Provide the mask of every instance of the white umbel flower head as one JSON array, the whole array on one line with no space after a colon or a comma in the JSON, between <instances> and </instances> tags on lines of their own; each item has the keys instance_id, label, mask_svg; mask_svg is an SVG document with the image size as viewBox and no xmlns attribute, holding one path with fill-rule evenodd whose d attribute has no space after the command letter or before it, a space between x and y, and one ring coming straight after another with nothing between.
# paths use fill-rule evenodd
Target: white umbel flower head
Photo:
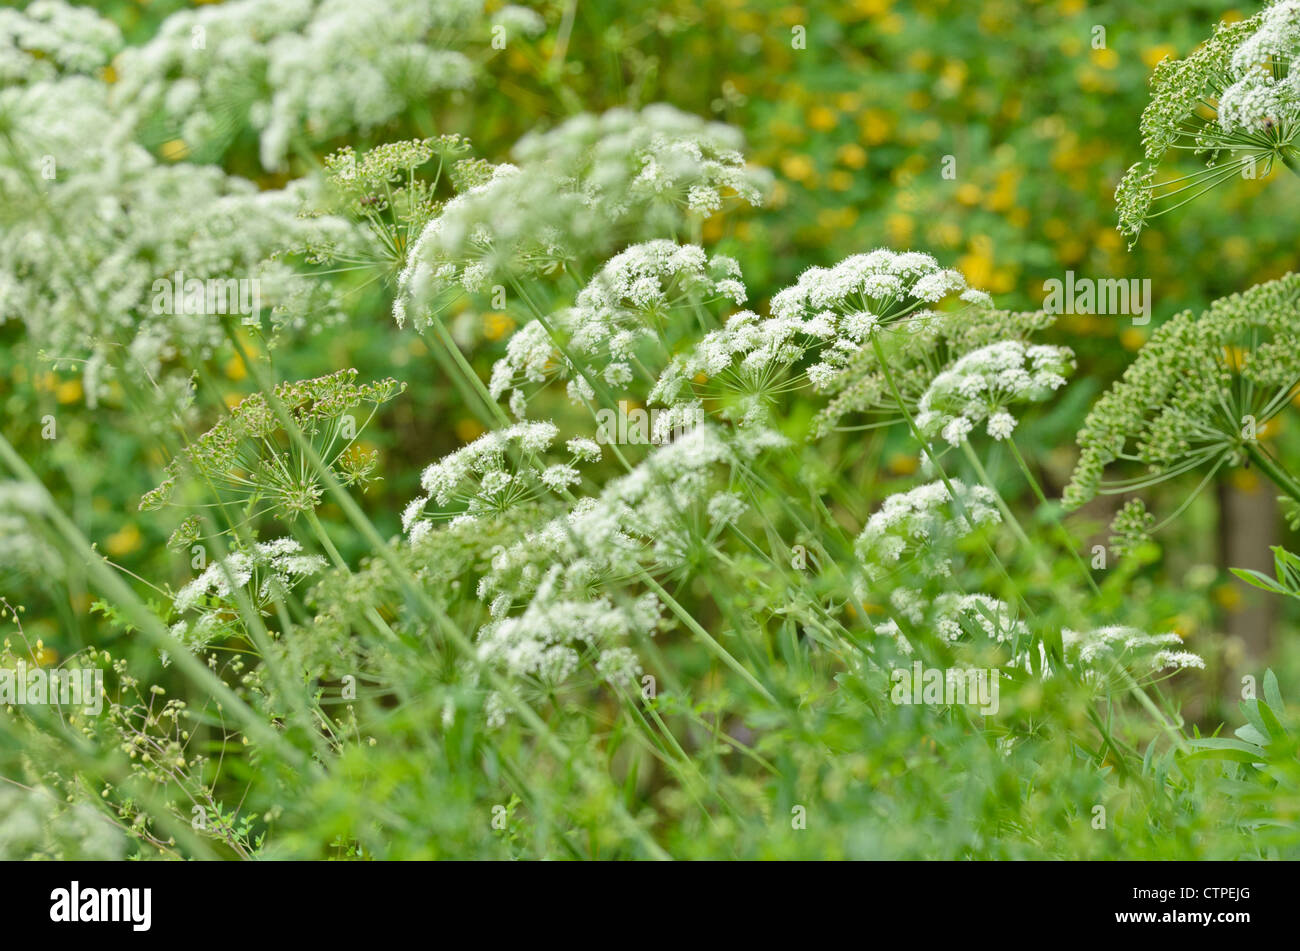
<instances>
[{"instance_id":1,"label":"white umbel flower head","mask_svg":"<svg viewBox=\"0 0 1300 951\"><path fill-rule=\"evenodd\" d=\"M963 356L951 367L937 375L919 401L916 422L922 433L928 436L938 434L951 445L960 445L977 424L984 423L988 434L998 440L1009 438L1017 421L1006 408L1013 405L1041 401L1065 384L1075 365L1073 352L1069 348L1044 345L1029 345L1017 340L1008 340L982 347Z\"/></svg>"}]
</instances>

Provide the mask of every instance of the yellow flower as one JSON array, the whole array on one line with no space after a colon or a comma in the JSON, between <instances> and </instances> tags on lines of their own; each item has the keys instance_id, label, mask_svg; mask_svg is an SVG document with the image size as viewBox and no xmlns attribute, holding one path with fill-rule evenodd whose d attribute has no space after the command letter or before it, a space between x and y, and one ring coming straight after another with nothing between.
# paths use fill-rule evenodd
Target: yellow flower
<instances>
[{"instance_id":1,"label":"yellow flower","mask_svg":"<svg viewBox=\"0 0 1300 951\"><path fill-rule=\"evenodd\" d=\"M502 339L515 327L515 322L506 313L495 311L483 314L484 332L487 339L494 341Z\"/></svg>"},{"instance_id":2,"label":"yellow flower","mask_svg":"<svg viewBox=\"0 0 1300 951\"><path fill-rule=\"evenodd\" d=\"M486 431L482 424L472 418L467 417L457 421L454 428L457 436L462 442L467 443L471 442L479 437Z\"/></svg>"},{"instance_id":3,"label":"yellow flower","mask_svg":"<svg viewBox=\"0 0 1300 951\"><path fill-rule=\"evenodd\" d=\"M868 145L880 144L889 138L895 120L891 114L879 109L870 109L860 114L858 120L859 127Z\"/></svg>"},{"instance_id":4,"label":"yellow flower","mask_svg":"<svg viewBox=\"0 0 1300 951\"><path fill-rule=\"evenodd\" d=\"M833 190L840 191L847 191L852 185L855 177L848 172L843 170L833 170L828 177L828 184Z\"/></svg>"},{"instance_id":5,"label":"yellow flower","mask_svg":"<svg viewBox=\"0 0 1300 951\"><path fill-rule=\"evenodd\" d=\"M906 22L902 16L891 12L882 17L877 25L877 30L881 33L887 35L895 35L903 32L906 26Z\"/></svg>"},{"instance_id":6,"label":"yellow flower","mask_svg":"<svg viewBox=\"0 0 1300 951\"><path fill-rule=\"evenodd\" d=\"M887 461L887 466L892 473L902 476L908 476L916 472L919 466L919 462L916 456L898 452L894 452Z\"/></svg>"},{"instance_id":7,"label":"yellow flower","mask_svg":"<svg viewBox=\"0 0 1300 951\"><path fill-rule=\"evenodd\" d=\"M810 127L819 131L828 131L834 128L838 122L838 117L834 110L824 105L818 105L809 110L807 120Z\"/></svg>"},{"instance_id":8,"label":"yellow flower","mask_svg":"<svg viewBox=\"0 0 1300 951\"><path fill-rule=\"evenodd\" d=\"M911 216L900 213L895 213L888 216L886 226L892 245L907 245L911 243L913 231L913 220Z\"/></svg>"},{"instance_id":9,"label":"yellow flower","mask_svg":"<svg viewBox=\"0 0 1300 951\"><path fill-rule=\"evenodd\" d=\"M1093 49L1091 55L1093 63L1099 67L1108 70L1113 69L1119 64L1119 55L1115 50L1108 48Z\"/></svg>"},{"instance_id":10,"label":"yellow flower","mask_svg":"<svg viewBox=\"0 0 1300 951\"><path fill-rule=\"evenodd\" d=\"M812 161L806 154L791 154L781 159L780 167L783 174L789 179L803 183L808 183L815 175L815 168Z\"/></svg>"},{"instance_id":11,"label":"yellow flower","mask_svg":"<svg viewBox=\"0 0 1300 951\"><path fill-rule=\"evenodd\" d=\"M190 151L188 146L183 140L177 139L173 139L163 144L161 150L163 157L170 161L179 161L187 157Z\"/></svg>"},{"instance_id":12,"label":"yellow flower","mask_svg":"<svg viewBox=\"0 0 1300 951\"><path fill-rule=\"evenodd\" d=\"M962 233L959 226L951 222L938 222L929 230L929 238L931 242L944 247L954 247L961 241Z\"/></svg>"},{"instance_id":13,"label":"yellow flower","mask_svg":"<svg viewBox=\"0 0 1300 951\"><path fill-rule=\"evenodd\" d=\"M978 186L970 183L964 183L958 187L956 194L957 200L962 204L973 207L979 204L981 197L981 191Z\"/></svg>"},{"instance_id":14,"label":"yellow flower","mask_svg":"<svg viewBox=\"0 0 1300 951\"><path fill-rule=\"evenodd\" d=\"M839 147L836 153L836 162L852 169L860 169L866 166L868 155L867 151L860 145L856 143L848 143Z\"/></svg>"},{"instance_id":15,"label":"yellow flower","mask_svg":"<svg viewBox=\"0 0 1300 951\"><path fill-rule=\"evenodd\" d=\"M959 259L958 268L966 277L971 286L983 288L987 285L992 275L992 258L982 251L977 251L966 255Z\"/></svg>"},{"instance_id":16,"label":"yellow flower","mask_svg":"<svg viewBox=\"0 0 1300 951\"><path fill-rule=\"evenodd\" d=\"M1123 239L1119 232L1114 228L1101 227L1095 234L1094 241L1097 246L1103 250L1110 252L1117 252L1121 250L1123 246Z\"/></svg>"},{"instance_id":17,"label":"yellow flower","mask_svg":"<svg viewBox=\"0 0 1300 951\"><path fill-rule=\"evenodd\" d=\"M233 355L224 367L224 372L227 378L233 381L238 381L244 379L247 374L246 367L242 359L239 355Z\"/></svg>"},{"instance_id":18,"label":"yellow flower","mask_svg":"<svg viewBox=\"0 0 1300 951\"><path fill-rule=\"evenodd\" d=\"M142 536L138 528L132 523L128 523L122 529L105 539L105 548L109 554L118 557L128 554L139 548L142 540Z\"/></svg>"},{"instance_id":19,"label":"yellow flower","mask_svg":"<svg viewBox=\"0 0 1300 951\"><path fill-rule=\"evenodd\" d=\"M847 230L856 223L859 213L857 209L852 207L843 207L839 208L828 208L820 210L817 217L818 226L824 230L831 231Z\"/></svg>"},{"instance_id":20,"label":"yellow flower","mask_svg":"<svg viewBox=\"0 0 1300 951\"><path fill-rule=\"evenodd\" d=\"M1168 57L1177 57L1177 49L1172 44L1164 43L1143 48L1140 55L1144 63L1149 69L1153 69L1160 61Z\"/></svg>"},{"instance_id":21,"label":"yellow flower","mask_svg":"<svg viewBox=\"0 0 1300 951\"><path fill-rule=\"evenodd\" d=\"M74 403L80 400L83 394L81 381L75 379L68 381L64 381L58 384L55 393L58 402L62 404L69 404Z\"/></svg>"},{"instance_id":22,"label":"yellow flower","mask_svg":"<svg viewBox=\"0 0 1300 951\"><path fill-rule=\"evenodd\" d=\"M1146 340L1146 336L1140 329L1133 327L1128 327L1120 335L1120 342L1127 349L1131 351L1135 351L1141 348Z\"/></svg>"},{"instance_id":23,"label":"yellow flower","mask_svg":"<svg viewBox=\"0 0 1300 951\"><path fill-rule=\"evenodd\" d=\"M1254 470L1241 468L1233 469L1229 479L1234 488L1246 494L1253 494L1258 491L1260 484L1259 478ZM1260 436L1263 435L1261 426Z\"/></svg>"},{"instance_id":24,"label":"yellow flower","mask_svg":"<svg viewBox=\"0 0 1300 951\"><path fill-rule=\"evenodd\" d=\"M1232 611L1240 607L1242 600L1242 595L1237 586L1231 583L1224 583L1213 589L1213 595L1216 602L1225 610Z\"/></svg>"}]
</instances>

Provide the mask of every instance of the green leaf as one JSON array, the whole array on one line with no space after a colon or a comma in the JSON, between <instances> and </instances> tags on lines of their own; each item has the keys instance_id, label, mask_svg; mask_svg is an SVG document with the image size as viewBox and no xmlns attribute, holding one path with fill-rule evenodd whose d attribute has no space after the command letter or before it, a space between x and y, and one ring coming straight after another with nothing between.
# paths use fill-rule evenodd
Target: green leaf
<instances>
[{"instance_id":1,"label":"green leaf","mask_svg":"<svg viewBox=\"0 0 1300 951\"><path fill-rule=\"evenodd\" d=\"M1251 728L1263 738L1259 741L1261 745L1266 744L1271 733L1265 721L1259 711L1258 701L1254 699L1239 701L1239 706ZM1234 731L1240 736L1240 731Z\"/></svg>"},{"instance_id":2,"label":"green leaf","mask_svg":"<svg viewBox=\"0 0 1300 951\"><path fill-rule=\"evenodd\" d=\"M1286 595L1293 595L1290 590L1281 586L1273 579L1257 571L1250 569L1230 568L1231 573L1241 580L1255 587L1275 593Z\"/></svg>"},{"instance_id":3,"label":"green leaf","mask_svg":"<svg viewBox=\"0 0 1300 951\"><path fill-rule=\"evenodd\" d=\"M1280 715L1284 715L1285 707L1281 693L1277 676L1269 667L1265 672L1263 686L1266 701L1274 711Z\"/></svg>"},{"instance_id":4,"label":"green leaf","mask_svg":"<svg viewBox=\"0 0 1300 951\"><path fill-rule=\"evenodd\" d=\"M1222 738L1206 738L1187 741L1196 751L1188 755L1188 759L1225 759L1252 764L1264 762L1265 758L1262 750L1256 745L1237 740Z\"/></svg>"}]
</instances>

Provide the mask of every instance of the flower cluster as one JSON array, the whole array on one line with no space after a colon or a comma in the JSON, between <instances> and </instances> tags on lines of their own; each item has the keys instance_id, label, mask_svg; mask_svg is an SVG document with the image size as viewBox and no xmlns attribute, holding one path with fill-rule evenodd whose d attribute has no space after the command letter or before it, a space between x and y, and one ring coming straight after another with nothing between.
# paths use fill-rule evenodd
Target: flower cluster
<instances>
[{"instance_id":1,"label":"flower cluster","mask_svg":"<svg viewBox=\"0 0 1300 951\"><path fill-rule=\"evenodd\" d=\"M510 672L535 677L545 670L553 683L558 670L566 675L575 671L575 640L593 648L597 673L616 683L627 682L638 670L636 659L626 645L634 636L651 637L659 626L663 608L655 593L628 591L646 577L680 575L707 562L716 538L745 511L745 503L727 488L726 475L785 442L777 433L758 430L730 436L713 426L703 424L672 443L652 450L629 474L608 482L598 497L579 499L569 510L493 556L491 570L478 581L478 596L490 605L493 620L478 633L484 655ZM504 709L495 705L496 717L504 716Z\"/></svg>"},{"instance_id":2,"label":"flower cluster","mask_svg":"<svg viewBox=\"0 0 1300 951\"><path fill-rule=\"evenodd\" d=\"M1205 668L1204 660L1196 654L1179 649L1183 640L1175 633L1151 635L1133 627L1113 625L1094 629L1082 633L1067 629L1062 631L1062 640L1067 664L1083 671L1094 681L1108 679L1123 670L1140 675L1190 668Z\"/></svg>"},{"instance_id":3,"label":"flower cluster","mask_svg":"<svg viewBox=\"0 0 1300 951\"><path fill-rule=\"evenodd\" d=\"M472 521L487 513L500 512L535 498L544 491L562 495L582 481L575 463L599 461L602 453L600 446L592 439L572 438L566 445L571 457L568 462L545 465L538 457L547 451L558 434L557 426L547 422L521 422L512 426L488 433L426 468L421 476L421 484L426 493L412 501L402 513L403 528L415 542L433 528L429 522L419 520L431 500L441 509L451 509L456 522Z\"/></svg>"},{"instance_id":4,"label":"flower cluster","mask_svg":"<svg viewBox=\"0 0 1300 951\"><path fill-rule=\"evenodd\" d=\"M915 414L920 399L940 373L965 354L995 342L1011 340L1025 341L1033 334L1053 324L1055 317L1042 311L1026 312L965 308L959 311L941 312L926 320L907 321L897 333L891 334L882 342L887 366L882 366L874 348L861 348L826 389L834 395L816 415L811 438L820 438L838 426L847 416L863 416L868 421L856 429L892 425L898 422L901 414L889 384L892 382L908 411Z\"/></svg>"},{"instance_id":5,"label":"flower cluster","mask_svg":"<svg viewBox=\"0 0 1300 951\"><path fill-rule=\"evenodd\" d=\"M179 479L190 473L226 497L241 503L246 521L267 512L292 519L315 508L324 492L314 468L305 462L298 446L284 430L272 404L259 392L244 399L214 427L196 439L167 466L168 478L141 498L140 509L150 510L174 503L173 498ZM320 378L277 384L273 394L314 450L343 484L365 483L376 462L376 452L362 452L353 444L369 419L359 422L347 413L353 408L370 404L371 414L405 388L393 378L360 385L355 383L357 371L348 368Z\"/></svg>"},{"instance_id":6,"label":"flower cluster","mask_svg":"<svg viewBox=\"0 0 1300 951\"><path fill-rule=\"evenodd\" d=\"M878 511L871 516L856 541L855 550L870 576L877 577L895 570L905 556L921 558L923 573L930 577L948 575L950 568L947 550L951 543L984 525L1000 523L1001 519L993 492L982 485L969 486L958 480L951 482L956 501L943 481L935 481L887 498Z\"/></svg>"},{"instance_id":7,"label":"flower cluster","mask_svg":"<svg viewBox=\"0 0 1300 951\"><path fill-rule=\"evenodd\" d=\"M259 608L282 596L299 581L323 569L327 563L323 557L302 553L301 545L292 538L284 537L268 542L260 542L243 551L234 551L225 558L213 562L200 575L177 592L172 605L177 612L185 612L200 606L205 599L212 598L231 603L235 590L247 586L254 605Z\"/></svg>"},{"instance_id":8,"label":"flower cluster","mask_svg":"<svg viewBox=\"0 0 1300 951\"><path fill-rule=\"evenodd\" d=\"M647 386L655 381L653 368L661 368L674 341L708 318L711 305L742 304L747 296L736 261L721 255L708 256L701 247L657 240L634 245L610 259L578 294L575 305L554 315L553 329L567 337L565 351L585 366L593 366L597 377L610 389L623 390L639 375ZM570 396L576 401L593 399L596 393L539 321L533 320L509 340L506 355L494 365L489 392L498 399L508 392L514 413L523 417L527 401L521 387L559 374L567 378Z\"/></svg>"},{"instance_id":9,"label":"flower cluster","mask_svg":"<svg viewBox=\"0 0 1300 951\"><path fill-rule=\"evenodd\" d=\"M300 217L305 187L301 182L281 190L266 190L214 167L160 164L130 139L107 106L103 84L81 76L0 90L0 113L16 149L0 149L0 222L7 234L0 248L0 322L21 318L34 346L84 363L84 387L92 406L114 368L130 363L133 378L157 378L165 365L182 356L205 360L224 339L223 318L260 324L303 291L302 281L283 264L267 262L279 250L306 244L355 247L360 241L351 224L333 216ZM338 305L319 293L311 297L314 330L339 315Z\"/></svg>"},{"instance_id":10,"label":"flower cluster","mask_svg":"<svg viewBox=\"0 0 1300 951\"><path fill-rule=\"evenodd\" d=\"M651 400L671 404L694 378L720 379L723 385L745 396L742 406L748 420L760 417L765 400L780 389L779 382L793 365L807 358L816 360L800 374L817 390L827 389L877 330L887 329L909 317L914 321L926 321L935 314L926 307L955 294L971 305L988 306L988 295L969 288L959 271L941 268L929 254L878 249L869 253L853 255L831 268L813 267L802 273L796 284L777 293L771 301L771 316L764 318L748 310L733 315L722 329L708 333L697 347L675 359L652 390Z\"/></svg>"},{"instance_id":11,"label":"flower cluster","mask_svg":"<svg viewBox=\"0 0 1300 951\"><path fill-rule=\"evenodd\" d=\"M1135 242L1147 222L1240 175L1261 177L1269 172L1276 158L1294 166L1297 160L1294 138L1300 131L1300 102L1290 68L1300 50L1296 28L1297 3L1284 0L1247 19L1218 25L1212 37L1183 60L1166 59L1157 65L1151 81L1152 97L1140 120L1145 159L1130 167L1115 192L1120 231ZM1161 162L1169 150L1184 151L1205 159L1206 167L1194 173L1156 182Z\"/></svg>"},{"instance_id":12,"label":"flower cluster","mask_svg":"<svg viewBox=\"0 0 1300 951\"><path fill-rule=\"evenodd\" d=\"M1231 59L1232 75L1239 77L1221 93L1218 104L1218 120L1222 129L1229 132L1239 130L1248 133L1270 133L1278 126L1294 126L1300 119L1300 3L1295 0L1277 0L1258 17L1259 28L1245 39L1234 52Z\"/></svg>"},{"instance_id":13,"label":"flower cluster","mask_svg":"<svg viewBox=\"0 0 1300 951\"><path fill-rule=\"evenodd\" d=\"M418 329L426 325L438 308L440 296L462 290L475 292L522 277L551 273L569 265L583 271L588 264L629 243L677 233L687 218L711 215L730 194L751 205L761 201L763 177L745 167L736 131L658 105L636 112L616 108L600 116L580 115L547 132L527 135L515 147L516 164L498 165L486 181L449 201L415 241L401 276L393 314L400 325L410 318Z\"/></svg>"},{"instance_id":14,"label":"flower cluster","mask_svg":"<svg viewBox=\"0 0 1300 951\"><path fill-rule=\"evenodd\" d=\"M494 25L515 36L538 34L545 24L532 10L506 6L489 19L480 0L376 0L363 6L346 0L237 0L168 16L151 42L122 52L117 102L147 118L146 133L159 140L179 138L193 155L210 160L218 158L240 132L251 127L260 137L260 158L265 169L279 168L294 147L326 142L345 133L375 128L437 94L470 88L478 72L471 52L486 49Z\"/></svg>"},{"instance_id":15,"label":"flower cluster","mask_svg":"<svg viewBox=\"0 0 1300 951\"><path fill-rule=\"evenodd\" d=\"M933 632L942 642L951 645L977 638L990 643L1007 646L1016 651L1022 650L1029 640L1028 628L1004 601L982 593L968 594L953 592L944 592L930 599L920 591L900 587L890 591L889 600L894 613L916 632ZM892 637L902 653L911 655L915 648L894 617L873 627L876 635Z\"/></svg>"},{"instance_id":16,"label":"flower cluster","mask_svg":"<svg viewBox=\"0 0 1300 951\"><path fill-rule=\"evenodd\" d=\"M1073 353L1069 348L1044 345L1029 345L1017 340L1007 340L985 346L966 354L934 378L918 403L917 426L927 436L938 434L951 445L959 446L978 423L985 422L988 434L999 441L1008 438L1018 423L1007 407L1022 403L1041 401L1064 385L1075 364Z\"/></svg>"},{"instance_id":17,"label":"flower cluster","mask_svg":"<svg viewBox=\"0 0 1300 951\"><path fill-rule=\"evenodd\" d=\"M107 66L112 57L122 46L122 35L117 26L86 7L74 6L59 0L35 0L22 10L0 9L0 81L7 83L32 83L72 74L91 75Z\"/></svg>"},{"instance_id":18,"label":"flower cluster","mask_svg":"<svg viewBox=\"0 0 1300 951\"><path fill-rule=\"evenodd\" d=\"M1078 435L1081 454L1064 498L1068 507L1080 506L1101 491L1131 491L1209 465L1214 468L1239 463L1257 450L1257 439L1263 427L1287 406L1300 382L1300 275L1288 275L1216 301L1202 315L1186 310L1159 327L1121 379L1094 405ZM1144 465L1146 475L1104 485L1104 468L1117 461Z\"/></svg>"}]
</instances>

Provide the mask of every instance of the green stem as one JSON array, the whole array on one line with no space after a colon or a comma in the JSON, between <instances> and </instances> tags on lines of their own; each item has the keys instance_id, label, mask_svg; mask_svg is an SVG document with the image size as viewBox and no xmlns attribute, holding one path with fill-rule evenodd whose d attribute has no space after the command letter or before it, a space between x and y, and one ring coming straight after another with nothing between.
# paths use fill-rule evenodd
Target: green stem
<instances>
[{"instance_id":1,"label":"green stem","mask_svg":"<svg viewBox=\"0 0 1300 951\"><path fill-rule=\"evenodd\" d=\"M1043 490L1029 468L1013 439L1008 437L1006 442L1014 458L1039 502L1047 511L1061 538L1062 543L1069 551L1094 594L1100 596L1101 592L1090 570L1078 552L1073 538L1055 512L1051 508Z\"/></svg>"},{"instance_id":2,"label":"green stem","mask_svg":"<svg viewBox=\"0 0 1300 951\"><path fill-rule=\"evenodd\" d=\"M961 447L964 454L974 470L980 482L991 491L999 509L1008 525L1016 536L1018 541L1028 550L1032 549L1032 543L1023 529L1018 520L984 469L981 462L971 446L969 440L962 440Z\"/></svg>"},{"instance_id":3,"label":"green stem","mask_svg":"<svg viewBox=\"0 0 1300 951\"><path fill-rule=\"evenodd\" d=\"M776 698L730 653L699 624L680 603L650 576L643 568L641 572L642 579L646 584L692 632L698 638L724 663L741 676L745 681L770 702L776 703Z\"/></svg>"},{"instance_id":4,"label":"green stem","mask_svg":"<svg viewBox=\"0 0 1300 951\"><path fill-rule=\"evenodd\" d=\"M1264 451L1256 442L1246 442L1243 447L1248 456L1275 485L1298 502L1300 502L1300 484Z\"/></svg>"}]
</instances>

